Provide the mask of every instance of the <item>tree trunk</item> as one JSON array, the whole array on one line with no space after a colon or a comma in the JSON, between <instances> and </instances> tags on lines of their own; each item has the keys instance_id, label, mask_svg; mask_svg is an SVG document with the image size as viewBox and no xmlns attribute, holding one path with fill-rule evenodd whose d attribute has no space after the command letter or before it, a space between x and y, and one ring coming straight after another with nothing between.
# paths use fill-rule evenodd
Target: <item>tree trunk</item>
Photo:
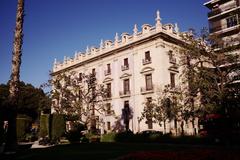
<instances>
[{"instance_id":1,"label":"tree trunk","mask_svg":"<svg viewBox=\"0 0 240 160\"><path fill-rule=\"evenodd\" d=\"M8 119L8 125L7 138L5 150L7 152L16 152L17 145L16 130L16 125L17 109L17 105L19 90L19 86L20 70L22 50L23 32L24 9L24 0L18 0L17 10L16 23L13 51L12 56L12 70L10 83L9 92L9 100L10 104L8 108L8 114L9 112Z\"/></svg>"},{"instance_id":2,"label":"tree trunk","mask_svg":"<svg viewBox=\"0 0 240 160\"><path fill-rule=\"evenodd\" d=\"M92 111L90 121L90 131L92 134L96 134L96 124L95 111L95 106L93 103L92 107Z\"/></svg>"}]
</instances>

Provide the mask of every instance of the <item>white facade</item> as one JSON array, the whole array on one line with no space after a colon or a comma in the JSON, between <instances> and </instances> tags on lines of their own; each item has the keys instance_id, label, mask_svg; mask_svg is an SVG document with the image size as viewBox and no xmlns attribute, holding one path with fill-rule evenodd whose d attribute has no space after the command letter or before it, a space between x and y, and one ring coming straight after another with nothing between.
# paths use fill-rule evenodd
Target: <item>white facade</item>
<instances>
[{"instance_id":1,"label":"white facade","mask_svg":"<svg viewBox=\"0 0 240 160\"><path fill-rule=\"evenodd\" d=\"M107 83L111 83L111 98L109 102L115 114L118 118L121 117L125 101L129 101L130 106L133 111L133 117L130 121L130 129L135 132L146 130L148 126L143 119L139 124L138 120L144 107L143 103L145 102L146 98L150 97L155 98L161 94L163 87L171 83L170 75L172 74L172 80L175 76L175 88L178 88L180 83L180 69L177 64L178 62L178 54L176 48L181 41L179 30L177 24L174 25L170 24L162 25L159 12L157 12L156 24L153 26L147 24L143 24L140 32L135 24L132 35L126 33L122 33L121 37L116 34L114 42L109 40L104 42L102 40L99 48L92 47L90 48L87 47L86 53L75 53L74 58L67 58L65 57L62 63L55 61L54 63L53 74L57 75L59 73L67 71L75 71L78 73L90 73L94 67L95 68L97 81L107 84ZM101 117L105 123L104 124L102 130L110 131L116 122L116 117L105 115ZM151 75L153 87L146 88L146 75ZM129 79L129 92L122 93L124 89L123 84L125 79ZM163 127L161 127L157 124L153 124L153 129L163 131ZM173 123L167 123L167 129L168 133L173 127ZM128 67L124 65L124 59L128 58ZM110 63L110 70L107 72L107 67ZM108 125L110 125L111 129L109 130Z\"/></svg>"}]
</instances>

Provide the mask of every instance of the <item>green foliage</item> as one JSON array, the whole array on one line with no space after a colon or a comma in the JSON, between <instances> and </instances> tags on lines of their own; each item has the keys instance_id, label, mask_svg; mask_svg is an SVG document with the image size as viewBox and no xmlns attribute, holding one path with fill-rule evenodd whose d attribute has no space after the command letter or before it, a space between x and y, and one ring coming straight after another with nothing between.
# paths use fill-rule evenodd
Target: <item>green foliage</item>
<instances>
[{"instance_id":1,"label":"green foliage","mask_svg":"<svg viewBox=\"0 0 240 160\"><path fill-rule=\"evenodd\" d=\"M82 133L80 132L86 129L86 126L78 122L75 122L72 127L74 127L69 131L68 131L66 135L68 140L69 140L70 143L79 143L81 138L82 137L83 137Z\"/></svg>"},{"instance_id":2,"label":"green foliage","mask_svg":"<svg viewBox=\"0 0 240 160\"><path fill-rule=\"evenodd\" d=\"M52 126L51 131L51 138L54 140L59 140L62 135L64 135L65 131L66 125L64 118L64 116L59 114L53 114L52 117L52 123L51 121L52 125L50 126Z\"/></svg>"},{"instance_id":3,"label":"green foliage","mask_svg":"<svg viewBox=\"0 0 240 160\"><path fill-rule=\"evenodd\" d=\"M50 98L44 93L42 89L38 88L36 88L30 84L25 84L24 82L20 82L19 91L19 96L17 104L18 108L18 114L24 114L30 117L34 120L37 118L41 110L42 111L47 112L50 110L51 102ZM1 109L6 108L9 104L8 98L9 96L9 83L7 84L1 84L0 87L0 107Z\"/></svg>"},{"instance_id":4,"label":"green foliage","mask_svg":"<svg viewBox=\"0 0 240 160\"><path fill-rule=\"evenodd\" d=\"M40 134L39 132L40 137L44 137L48 136L49 138L49 116L50 118L49 114L43 114L42 116L41 114L40 121Z\"/></svg>"},{"instance_id":5,"label":"green foliage","mask_svg":"<svg viewBox=\"0 0 240 160\"><path fill-rule=\"evenodd\" d=\"M110 133L106 134L103 134L101 137L101 142L115 142L116 133Z\"/></svg>"},{"instance_id":6,"label":"green foliage","mask_svg":"<svg viewBox=\"0 0 240 160\"><path fill-rule=\"evenodd\" d=\"M25 116L23 117L17 117L17 124L16 122L17 128L16 126L17 134L17 140L20 141L26 141L27 139L27 134L30 133L31 127L31 121L32 121L30 117Z\"/></svg>"}]
</instances>

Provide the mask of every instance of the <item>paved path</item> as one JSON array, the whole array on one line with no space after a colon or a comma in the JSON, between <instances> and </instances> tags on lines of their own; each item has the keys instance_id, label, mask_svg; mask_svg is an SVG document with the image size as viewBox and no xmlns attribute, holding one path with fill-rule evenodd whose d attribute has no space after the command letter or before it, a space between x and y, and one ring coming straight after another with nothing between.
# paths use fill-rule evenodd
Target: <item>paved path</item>
<instances>
[{"instance_id":1,"label":"paved path","mask_svg":"<svg viewBox=\"0 0 240 160\"><path fill-rule=\"evenodd\" d=\"M35 141L31 147L32 148L43 148L52 147L54 145L39 145L39 141Z\"/></svg>"}]
</instances>

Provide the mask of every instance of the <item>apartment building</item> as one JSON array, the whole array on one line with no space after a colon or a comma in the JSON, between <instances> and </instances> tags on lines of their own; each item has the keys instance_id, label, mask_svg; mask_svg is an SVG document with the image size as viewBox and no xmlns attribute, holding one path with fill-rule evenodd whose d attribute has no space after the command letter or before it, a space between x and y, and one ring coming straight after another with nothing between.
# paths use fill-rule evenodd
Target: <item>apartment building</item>
<instances>
[{"instance_id":1,"label":"apartment building","mask_svg":"<svg viewBox=\"0 0 240 160\"><path fill-rule=\"evenodd\" d=\"M203 4L211 10L208 14L209 28L210 34L216 34L223 38L224 41L226 41L230 38L236 38L240 36L240 10L240 0L211 0Z\"/></svg>"}]
</instances>

